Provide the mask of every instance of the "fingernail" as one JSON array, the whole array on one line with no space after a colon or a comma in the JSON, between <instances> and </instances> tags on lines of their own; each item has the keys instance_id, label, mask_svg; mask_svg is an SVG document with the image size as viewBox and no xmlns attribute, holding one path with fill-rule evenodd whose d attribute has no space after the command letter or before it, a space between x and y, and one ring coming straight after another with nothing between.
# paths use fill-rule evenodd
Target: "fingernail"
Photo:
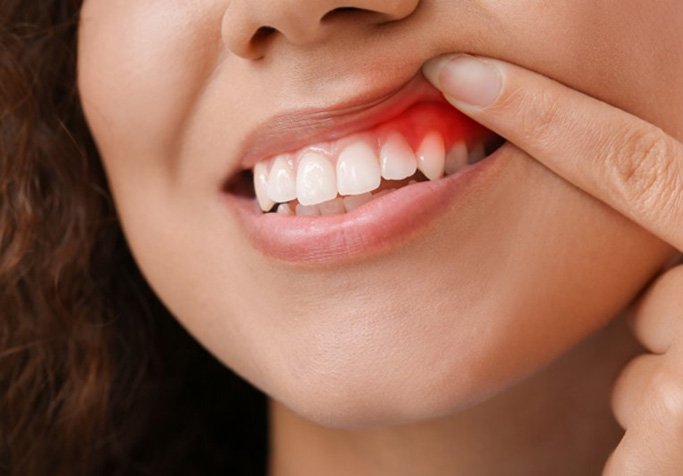
<instances>
[{"instance_id":1,"label":"fingernail","mask_svg":"<svg viewBox=\"0 0 683 476\"><path fill-rule=\"evenodd\" d=\"M430 81L448 97L462 104L481 108L490 106L495 103L499 96L503 86L502 74L499 68L493 64L469 55L456 55L458 56L442 57L428 61L423 67L424 74Z\"/></svg>"}]
</instances>

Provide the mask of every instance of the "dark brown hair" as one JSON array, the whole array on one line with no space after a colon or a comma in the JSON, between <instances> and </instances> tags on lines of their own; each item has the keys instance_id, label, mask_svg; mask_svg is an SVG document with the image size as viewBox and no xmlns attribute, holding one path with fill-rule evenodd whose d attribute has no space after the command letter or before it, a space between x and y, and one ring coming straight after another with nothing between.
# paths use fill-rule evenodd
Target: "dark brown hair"
<instances>
[{"instance_id":1,"label":"dark brown hair","mask_svg":"<svg viewBox=\"0 0 683 476\"><path fill-rule=\"evenodd\" d=\"M265 397L207 354L171 317L143 280L125 244L98 156L80 107L75 80L77 24L81 0L0 0L0 474L21 476L113 474L258 474L264 472L266 445Z\"/></svg>"}]
</instances>

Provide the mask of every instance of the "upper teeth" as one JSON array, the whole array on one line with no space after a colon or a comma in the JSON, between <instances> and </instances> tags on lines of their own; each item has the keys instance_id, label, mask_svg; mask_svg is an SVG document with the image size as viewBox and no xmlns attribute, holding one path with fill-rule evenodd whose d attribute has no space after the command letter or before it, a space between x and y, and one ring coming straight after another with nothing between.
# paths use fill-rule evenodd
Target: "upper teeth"
<instances>
[{"instance_id":1,"label":"upper teeth","mask_svg":"<svg viewBox=\"0 0 683 476\"><path fill-rule=\"evenodd\" d=\"M359 195L379 188L381 181L381 173L377 155L372 145L361 140L357 140L349 144L339 155L337 162L336 171L337 175L336 179L337 191L342 195Z\"/></svg>"},{"instance_id":2,"label":"upper teeth","mask_svg":"<svg viewBox=\"0 0 683 476\"><path fill-rule=\"evenodd\" d=\"M439 178L444 174L445 164L445 155L446 153L443 138L439 133L433 132L426 135L417 151L418 163L418 169L430 180L435 180Z\"/></svg>"},{"instance_id":3,"label":"upper teeth","mask_svg":"<svg viewBox=\"0 0 683 476\"><path fill-rule=\"evenodd\" d=\"M416 157L405 138L399 133L393 132L387 138L380 150L381 173L383 178L390 180L401 180L409 177L415 174L416 170Z\"/></svg>"},{"instance_id":4,"label":"upper teeth","mask_svg":"<svg viewBox=\"0 0 683 476\"><path fill-rule=\"evenodd\" d=\"M293 158L282 155L275 158L270 169L268 180L267 193L270 199L276 202L286 202L297 198L295 179L295 170Z\"/></svg>"},{"instance_id":5,"label":"upper teeth","mask_svg":"<svg viewBox=\"0 0 683 476\"><path fill-rule=\"evenodd\" d=\"M310 152L302 157L298 165L296 180L296 197L301 205L313 205L334 199L336 197L338 184L335 178L335 171L330 161L321 153Z\"/></svg>"},{"instance_id":6,"label":"upper teeth","mask_svg":"<svg viewBox=\"0 0 683 476\"><path fill-rule=\"evenodd\" d=\"M253 169L255 194L261 209L268 212L276 203L285 203L296 199L302 207L309 207L332 201L339 195L350 196L365 195L380 187L382 178L389 180L401 180L413 176L418 169L430 180L436 180L443 176L452 174L467 164L468 160L483 158L483 145L477 144L471 151L476 157L469 157L467 145L462 141L457 142L447 151L441 133L435 132L426 133L415 153L403 135L398 132L390 132L379 144L367 136L361 135L345 140L338 150L326 150L322 147L308 147L297 153L280 155L256 164ZM301 208L301 212L308 212L306 208Z\"/></svg>"}]
</instances>

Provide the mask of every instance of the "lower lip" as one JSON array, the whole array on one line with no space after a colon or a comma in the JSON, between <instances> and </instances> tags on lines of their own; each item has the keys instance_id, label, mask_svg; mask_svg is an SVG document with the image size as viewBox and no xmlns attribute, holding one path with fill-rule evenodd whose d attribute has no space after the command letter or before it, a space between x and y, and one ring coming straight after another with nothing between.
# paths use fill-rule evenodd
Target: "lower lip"
<instances>
[{"instance_id":1,"label":"lower lip","mask_svg":"<svg viewBox=\"0 0 683 476\"><path fill-rule=\"evenodd\" d=\"M501 167L496 166L511 148L507 142L491 155L477 163L469 165L452 175L435 181L421 182L406 186L375 199L348 213L339 215L310 217L306 216L285 216L274 213L262 213L255 201L226 193L221 195L257 250L267 257L293 265L302 266L336 265L346 262L362 260L392 250L417 238L450 209L463 206L477 194L492 186Z\"/></svg>"}]
</instances>

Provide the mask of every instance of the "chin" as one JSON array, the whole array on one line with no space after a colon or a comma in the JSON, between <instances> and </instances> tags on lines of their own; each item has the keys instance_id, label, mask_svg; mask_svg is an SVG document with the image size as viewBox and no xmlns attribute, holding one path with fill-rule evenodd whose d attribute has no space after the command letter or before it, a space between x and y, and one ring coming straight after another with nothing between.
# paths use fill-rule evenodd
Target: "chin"
<instances>
[{"instance_id":1,"label":"chin","mask_svg":"<svg viewBox=\"0 0 683 476\"><path fill-rule=\"evenodd\" d=\"M544 339L542 331L536 334L538 340L528 337L520 339L519 333L510 330L522 316L511 314L490 315L487 326L467 325L473 320L481 320L476 312L459 309L451 303L453 314L431 313L423 308L421 318L424 325L413 325L417 321L415 312L398 312L394 309L386 309L380 319L369 313L327 315L324 323L297 333L297 342L287 342L287 348L280 351L287 359L275 359L270 355L270 373L263 376L264 380L253 382L275 400L307 420L329 428L356 429L408 424L456 414L489 399L544 366L590 331L578 325L571 334L555 340Z\"/></svg>"}]
</instances>

